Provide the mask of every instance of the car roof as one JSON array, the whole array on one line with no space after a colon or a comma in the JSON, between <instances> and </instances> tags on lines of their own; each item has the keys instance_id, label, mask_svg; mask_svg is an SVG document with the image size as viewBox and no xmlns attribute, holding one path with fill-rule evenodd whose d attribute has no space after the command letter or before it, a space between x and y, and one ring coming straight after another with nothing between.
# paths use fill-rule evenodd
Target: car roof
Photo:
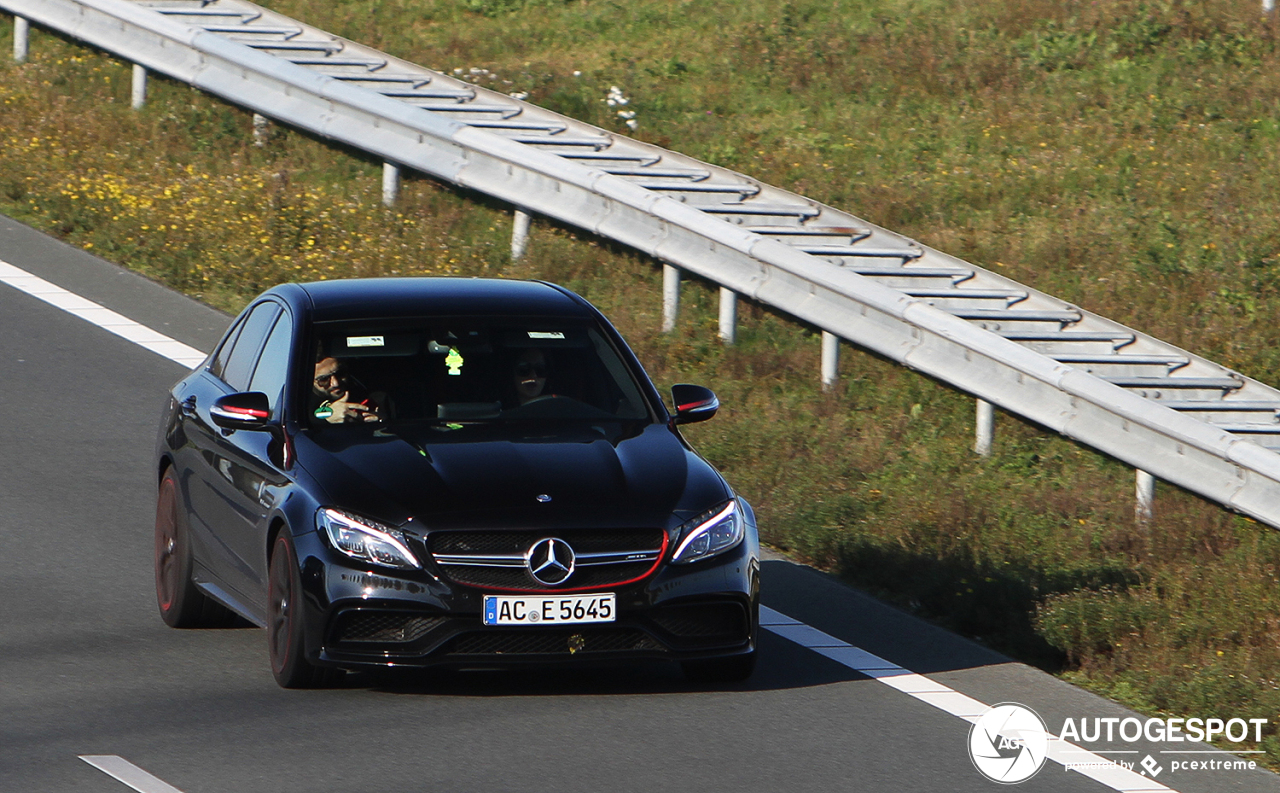
<instances>
[{"instance_id":1,"label":"car roof","mask_svg":"<svg viewBox=\"0 0 1280 793\"><path fill-rule=\"evenodd\" d=\"M319 322L368 318L408 317L426 315L508 315L590 317L595 315L585 302L568 291L543 282L479 278L447 277L403 277L335 280L298 284L310 300L312 319Z\"/></svg>"}]
</instances>

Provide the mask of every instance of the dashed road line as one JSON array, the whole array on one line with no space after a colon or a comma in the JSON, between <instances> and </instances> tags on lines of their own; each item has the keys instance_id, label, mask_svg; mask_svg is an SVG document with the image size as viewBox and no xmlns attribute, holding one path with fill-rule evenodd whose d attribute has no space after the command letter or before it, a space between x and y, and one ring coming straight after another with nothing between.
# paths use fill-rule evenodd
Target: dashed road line
<instances>
[{"instance_id":1,"label":"dashed road line","mask_svg":"<svg viewBox=\"0 0 1280 793\"><path fill-rule=\"evenodd\" d=\"M183 793L179 789L172 786L139 767L116 755L80 755L80 759L140 793Z\"/></svg>"},{"instance_id":2,"label":"dashed road line","mask_svg":"<svg viewBox=\"0 0 1280 793\"><path fill-rule=\"evenodd\" d=\"M0 283L4 283L184 366L191 370L205 359L205 354L185 344L134 321L97 303L84 298L4 261L0 259Z\"/></svg>"},{"instance_id":3,"label":"dashed road line","mask_svg":"<svg viewBox=\"0 0 1280 793\"><path fill-rule=\"evenodd\" d=\"M762 605L759 610L761 627L923 702L974 724L989 709L988 705L914 672ZM1099 755L1050 734L1047 758L1121 793L1153 793L1172 789L1145 776L1114 764Z\"/></svg>"}]
</instances>

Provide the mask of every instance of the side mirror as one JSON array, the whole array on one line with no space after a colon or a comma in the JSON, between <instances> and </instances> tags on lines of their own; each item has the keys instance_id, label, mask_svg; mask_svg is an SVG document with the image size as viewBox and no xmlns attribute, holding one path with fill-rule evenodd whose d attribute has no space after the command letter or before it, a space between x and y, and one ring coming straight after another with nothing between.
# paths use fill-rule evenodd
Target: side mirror
<instances>
[{"instance_id":1,"label":"side mirror","mask_svg":"<svg viewBox=\"0 0 1280 793\"><path fill-rule=\"evenodd\" d=\"M214 401L210 409L210 414L214 423L224 429L260 430L265 428L270 418L270 409L267 394L260 392L245 392L226 395Z\"/></svg>"},{"instance_id":2,"label":"side mirror","mask_svg":"<svg viewBox=\"0 0 1280 793\"><path fill-rule=\"evenodd\" d=\"M676 424L688 424L708 420L716 414L720 405L718 398L710 389L701 386L688 384L677 384L672 386L672 397L676 410L674 420Z\"/></svg>"}]
</instances>

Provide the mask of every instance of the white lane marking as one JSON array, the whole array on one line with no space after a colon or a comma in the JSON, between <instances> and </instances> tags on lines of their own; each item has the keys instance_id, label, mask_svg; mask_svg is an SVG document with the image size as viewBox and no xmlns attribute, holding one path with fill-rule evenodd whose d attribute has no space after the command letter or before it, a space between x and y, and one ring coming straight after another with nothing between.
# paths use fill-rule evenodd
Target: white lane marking
<instances>
[{"instance_id":1,"label":"white lane marking","mask_svg":"<svg viewBox=\"0 0 1280 793\"><path fill-rule=\"evenodd\" d=\"M135 765L116 755L83 755L79 758L140 793L181 793L183 792Z\"/></svg>"},{"instance_id":2,"label":"white lane marking","mask_svg":"<svg viewBox=\"0 0 1280 793\"><path fill-rule=\"evenodd\" d=\"M762 605L760 609L760 627L796 643L943 711L974 724L990 706L922 675L918 674ZM1110 763L1100 755L1050 735L1048 758L1082 775L1123 793L1150 793L1174 790L1145 776Z\"/></svg>"},{"instance_id":3,"label":"white lane marking","mask_svg":"<svg viewBox=\"0 0 1280 793\"><path fill-rule=\"evenodd\" d=\"M36 276L0 259L0 283L4 283L126 339L190 369L202 362L205 357L204 353Z\"/></svg>"}]
</instances>

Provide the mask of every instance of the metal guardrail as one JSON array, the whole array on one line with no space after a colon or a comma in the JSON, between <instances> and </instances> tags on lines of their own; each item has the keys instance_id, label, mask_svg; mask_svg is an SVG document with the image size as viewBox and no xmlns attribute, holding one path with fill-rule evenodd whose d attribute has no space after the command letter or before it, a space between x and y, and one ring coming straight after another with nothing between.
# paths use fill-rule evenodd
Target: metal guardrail
<instances>
[{"instance_id":1,"label":"metal guardrail","mask_svg":"<svg viewBox=\"0 0 1280 793\"><path fill-rule=\"evenodd\" d=\"M241 0L0 0L0 9L105 49L135 64L134 104L144 96L146 68L178 79L264 116L346 143L385 160L384 188L393 195L397 174L405 166L504 200L517 207L517 231L528 212L540 213L636 248L666 263L664 325L675 321L680 267L721 285L721 335L732 340L737 295L746 295L824 329L823 378L834 379L837 340L842 337L978 396L979 449L989 444L993 404L1027 418L1137 467L1139 507L1148 509L1156 476L1280 528L1280 456L1262 444L1280 445L1280 391L1202 358L820 203L718 167L609 132L373 50ZM15 34L15 56L26 47L24 20Z\"/></svg>"}]
</instances>

